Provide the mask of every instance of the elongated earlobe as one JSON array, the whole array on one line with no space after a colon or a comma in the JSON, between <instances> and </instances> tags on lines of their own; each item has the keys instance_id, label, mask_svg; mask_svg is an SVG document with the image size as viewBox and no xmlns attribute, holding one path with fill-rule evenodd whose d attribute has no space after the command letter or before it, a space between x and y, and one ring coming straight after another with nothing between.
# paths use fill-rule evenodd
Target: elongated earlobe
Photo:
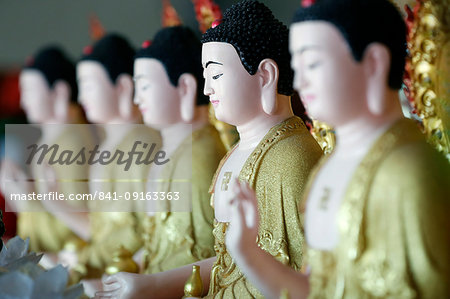
<instances>
[{"instance_id":1,"label":"elongated earlobe","mask_svg":"<svg viewBox=\"0 0 450 299\"><path fill-rule=\"evenodd\" d=\"M367 101L367 106L370 112L375 115L379 115L383 114L388 106L386 102L387 98L386 96L388 87L388 79L390 68L390 53L386 46L376 43L375 43L368 46L364 55L363 62L367 78L367 93L366 97Z\"/></svg>"},{"instance_id":2,"label":"elongated earlobe","mask_svg":"<svg viewBox=\"0 0 450 299\"><path fill-rule=\"evenodd\" d=\"M61 80L59 80L54 83L53 87L54 97L54 115L55 119L62 123L67 122L68 120L68 114L70 102L71 91L68 83Z\"/></svg>"},{"instance_id":3,"label":"elongated earlobe","mask_svg":"<svg viewBox=\"0 0 450 299\"><path fill-rule=\"evenodd\" d=\"M279 71L278 66L274 60L270 59L265 59L261 61L258 70L258 74L260 75L262 87L261 94L261 98L263 111L267 114L272 115L277 111L277 87L279 75Z\"/></svg>"},{"instance_id":4,"label":"elongated earlobe","mask_svg":"<svg viewBox=\"0 0 450 299\"><path fill-rule=\"evenodd\" d=\"M132 119L134 110L133 97L133 82L131 76L127 74L121 74L116 80L116 90L118 94L118 104L119 112L122 118L128 120Z\"/></svg>"},{"instance_id":5,"label":"elongated earlobe","mask_svg":"<svg viewBox=\"0 0 450 299\"><path fill-rule=\"evenodd\" d=\"M181 117L184 122L189 123L194 119L197 91L197 82L194 76L190 74L185 73L179 77L177 89L179 94L180 101L180 105Z\"/></svg>"}]
</instances>

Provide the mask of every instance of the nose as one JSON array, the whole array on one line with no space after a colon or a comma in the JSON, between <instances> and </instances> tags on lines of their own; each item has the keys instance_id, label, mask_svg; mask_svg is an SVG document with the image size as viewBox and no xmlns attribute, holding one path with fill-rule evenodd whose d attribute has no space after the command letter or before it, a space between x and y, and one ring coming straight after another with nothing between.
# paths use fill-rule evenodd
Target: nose
<instances>
[{"instance_id":1,"label":"nose","mask_svg":"<svg viewBox=\"0 0 450 299\"><path fill-rule=\"evenodd\" d=\"M83 104L83 101L84 93L82 88L79 88L78 93L77 100L79 104Z\"/></svg>"},{"instance_id":2,"label":"nose","mask_svg":"<svg viewBox=\"0 0 450 299\"><path fill-rule=\"evenodd\" d=\"M300 90L306 87L307 83L305 79L304 68L304 66L299 59L294 56L292 59L291 63L291 67L294 71L294 82L293 86L296 91L300 93Z\"/></svg>"},{"instance_id":3,"label":"nose","mask_svg":"<svg viewBox=\"0 0 450 299\"><path fill-rule=\"evenodd\" d=\"M300 93L300 88L301 84L300 79L301 81L300 76L301 75L297 72L295 72L294 77L294 82L293 86L296 91Z\"/></svg>"},{"instance_id":4,"label":"nose","mask_svg":"<svg viewBox=\"0 0 450 299\"><path fill-rule=\"evenodd\" d=\"M136 90L133 98L133 102L135 105L139 105L141 102L139 95L137 91Z\"/></svg>"},{"instance_id":5,"label":"nose","mask_svg":"<svg viewBox=\"0 0 450 299\"><path fill-rule=\"evenodd\" d=\"M308 87L309 84L304 72L300 69L299 71L298 67L296 70L295 68L294 78L294 82L293 86L296 91L300 93L301 91Z\"/></svg>"},{"instance_id":6,"label":"nose","mask_svg":"<svg viewBox=\"0 0 450 299\"><path fill-rule=\"evenodd\" d=\"M203 92L205 96L209 96L214 93L212 86L211 88L210 80L206 78L204 82L204 88Z\"/></svg>"}]
</instances>

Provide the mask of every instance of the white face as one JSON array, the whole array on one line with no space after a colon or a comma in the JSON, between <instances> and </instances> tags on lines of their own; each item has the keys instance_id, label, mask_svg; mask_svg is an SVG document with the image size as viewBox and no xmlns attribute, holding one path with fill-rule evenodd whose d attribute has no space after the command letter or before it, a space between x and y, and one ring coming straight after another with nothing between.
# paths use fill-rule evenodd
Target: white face
<instances>
[{"instance_id":1,"label":"white face","mask_svg":"<svg viewBox=\"0 0 450 299\"><path fill-rule=\"evenodd\" d=\"M144 119L144 123L155 128L160 129L182 121L181 116L179 95L176 87L172 85L165 69L162 63L155 59L145 58L140 58L135 60L134 65L135 95L134 101L139 107Z\"/></svg>"},{"instance_id":2,"label":"white face","mask_svg":"<svg viewBox=\"0 0 450 299\"><path fill-rule=\"evenodd\" d=\"M78 100L85 111L88 120L93 123L106 123L120 116L118 104L116 88L112 83L104 67L100 63L93 61L83 61L77 64L77 77L79 93Z\"/></svg>"},{"instance_id":3,"label":"white face","mask_svg":"<svg viewBox=\"0 0 450 299\"><path fill-rule=\"evenodd\" d=\"M251 76L243 66L235 49L231 44L219 42L210 42L203 44L202 57L202 63L204 70L205 83L204 90L204 94L208 96L214 108L216 118L221 121L237 126L247 123L263 113L261 102L261 85L258 76Z\"/></svg>"},{"instance_id":4,"label":"white face","mask_svg":"<svg viewBox=\"0 0 450 299\"><path fill-rule=\"evenodd\" d=\"M37 70L26 69L21 72L19 79L20 97L21 106L25 112L29 121L30 122L39 124L44 123L53 117L54 108L52 99L53 95L43 74Z\"/></svg>"},{"instance_id":5,"label":"white face","mask_svg":"<svg viewBox=\"0 0 450 299\"><path fill-rule=\"evenodd\" d=\"M335 126L340 126L355 118L360 116L363 110L367 110L364 98L366 94L365 74L362 64L354 60L347 43L339 31L332 25L326 22L315 21L295 23L290 27L290 50L292 57L291 65L295 73L294 80L294 87L300 95L309 115L314 118Z\"/></svg>"}]
</instances>

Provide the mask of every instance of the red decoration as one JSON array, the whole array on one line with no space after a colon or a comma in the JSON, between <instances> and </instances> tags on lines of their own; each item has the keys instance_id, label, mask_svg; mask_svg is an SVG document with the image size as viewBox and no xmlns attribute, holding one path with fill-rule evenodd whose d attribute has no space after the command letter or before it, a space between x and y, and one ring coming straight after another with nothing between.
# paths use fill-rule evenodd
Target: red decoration
<instances>
[{"instance_id":1,"label":"red decoration","mask_svg":"<svg viewBox=\"0 0 450 299\"><path fill-rule=\"evenodd\" d=\"M407 15L405 21L407 28L407 43L409 48L411 39L415 38L413 30L415 20L417 20L419 10L422 4L422 0L416 0L416 2L413 9L412 9L407 5L404 7ZM409 52L406 61L405 70L403 80L404 85L405 83L405 87L403 90L406 96L414 109L415 104L414 100L415 96L411 78L410 74L412 73L411 64L412 64L410 54L409 56ZM413 113L417 113L416 112L415 108Z\"/></svg>"},{"instance_id":2,"label":"red decoration","mask_svg":"<svg viewBox=\"0 0 450 299\"><path fill-rule=\"evenodd\" d=\"M212 23L211 28L214 28L218 26L222 21L223 20L216 20Z\"/></svg>"},{"instance_id":3,"label":"red decoration","mask_svg":"<svg viewBox=\"0 0 450 299\"><path fill-rule=\"evenodd\" d=\"M418 12L420 8L421 4L421 2L420 0L416 0L416 4L415 4L413 9L410 8L409 5L406 4L404 7L407 17L406 16L405 21L407 28L407 34L410 35L411 33L412 28L414 24L414 20L417 19Z\"/></svg>"},{"instance_id":4,"label":"red decoration","mask_svg":"<svg viewBox=\"0 0 450 299\"><path fill-rule=\"evenodd\" d=\"M163 9L162 14L162 26L165 27L177 26L182 24L182 22L178 15L178 14L175 9L170 2L170 0L162 0L162 5Z\"/></svg>"},{"instance_id":5,"label":"red decoration","mask_svg":"<svg viewBox=\"0 0 450 299\"><path fill-rule=\"evenodd\" d=\"M195 10L196 14L196 18L199 24L200 31L203 33L213 25L213 28L219 24L222 17L222 13L219 6L211 0L192 0Z\"/></svg>"},{"instance_id":6,"label":"red decoration","mask_svg":"<svg viewBox=\"0 0 450 299\"><path fill-rule=\"evenodd\" d=\"M147 48L151 45L151 41L149 40L147 40L143 42L141 46L144 50L145 49Z\"/></svg>"},{"instance_id":7,"label":"red decoration","mask_svg":"<svg viewBox=\"0 0 450 299\"><path fill-rule=\"evenodd\" d=\"M11 117L16 116L21 114L20 102L19 81L19 70L11 70L4 73L0 73L0 118L7 117Z\"/></svg>"},{"instance_id":8,"label":"red decoration","mask_svg":"<svg viewBox=\"0 0 450 299\"><path fill-rule=\"evenodd\" d=\"M86 46L85 46L83 50L83 54L86 55L90 55L92 53L93 49L94 48L90 45Z\"/></svg>"},{"instance_id":9,"label":"red decoration","mask_svg":"<svg viewBox=\"0 0 450 299\"><path fill-rule=\"evenodd\" d=\"M315 0L302 0L301 2L301 6L306 8L307 7L308 7L314 4L315 2Z\"/></svg>"},{"instance_id":10,"label":"red decoration","mask_svg":"<svg viewBox=\"0 0 450 299\"><path fill-rule=\"evenodd\" d=\"M92 13L89 18L90 35L91 39L91 40L96 41L102 38L106 33L106 32L99 19L97 15L93 13Z\"/></svg>"}]
</instances>

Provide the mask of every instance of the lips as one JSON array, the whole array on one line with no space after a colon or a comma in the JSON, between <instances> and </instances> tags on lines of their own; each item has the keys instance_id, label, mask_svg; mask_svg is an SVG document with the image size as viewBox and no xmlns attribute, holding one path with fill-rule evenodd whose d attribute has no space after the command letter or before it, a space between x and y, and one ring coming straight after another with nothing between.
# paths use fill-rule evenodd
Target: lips
<instances>
[{"instance_id":1,"label":"lips","mask_svg":"<svg viewBox=\"0 0 450 299\"><path fill-rule=\"evenodd\" d=\"M304 94L302 95L301 96L301 97L304 102L309 103L315 100L316 97L314 95L308 94Z\"/></svg>"},{"instance_id":2,"label":"lips","mask_svg":"<svg viewBox=\"0 0 450 299\"><path fill-rule=\"evenodd\" d=\"M147 108L143 107L138 108L140 109L141 113L143 113L147 111Z\"/></svg>"},{"instance_id":3,"label":"lips","mask_svg":"<svg viewBox=\"0 0 450 299\"><path fill-rule=\"evenodd\" d=\"M216 106L217 104L218 106L219 100L210 100L211 104L212 102L212 105Z\"/></svg>"}]
</instances>

